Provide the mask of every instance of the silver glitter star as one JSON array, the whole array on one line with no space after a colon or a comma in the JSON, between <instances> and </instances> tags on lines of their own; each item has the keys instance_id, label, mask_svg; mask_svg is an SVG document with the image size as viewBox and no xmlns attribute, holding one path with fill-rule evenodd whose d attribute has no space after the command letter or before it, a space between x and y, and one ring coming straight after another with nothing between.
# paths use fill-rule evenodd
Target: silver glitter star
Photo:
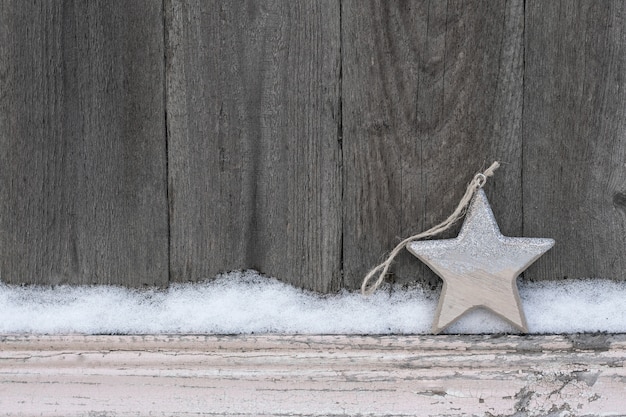
<instances>
[{"instance_id":1,"label":"silver glitter star","mask_svg":"<svg viewBox=\"0 0 626 417\"><path fill-rule=\"evenodd\" d=\"M406 247L410 252L426 264L443 279L443 287L432 328L432 333L439 333L468 311L479 307L483 307L492 311L523 332L528 332L525 316L522 309L516 282L517 276L554 245L554 239L506 237L501 234L484 191L479 189L472 201L458 237L451 239L412 242Z\"/></svg>"}]
</instances>

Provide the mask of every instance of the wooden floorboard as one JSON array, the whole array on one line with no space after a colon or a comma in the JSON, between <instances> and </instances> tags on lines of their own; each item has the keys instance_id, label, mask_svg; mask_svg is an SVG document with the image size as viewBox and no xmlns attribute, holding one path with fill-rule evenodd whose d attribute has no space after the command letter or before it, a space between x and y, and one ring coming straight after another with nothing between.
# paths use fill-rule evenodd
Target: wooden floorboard
<instances>
[{"instance_id":1,"label":"wooden floorboard","mask_svg":"<svg viewBox=\"0 0 626 417\"><path fill-rule=\"evenodd\" d=\"M357 415L388 416L420 415L535 416L624 415L626 335L537 336L198 336L194 335L150 336L0 336L0 407L3 415L75 416L80 415L117 416L152 415Z\"/></svg>"}]
</instances>

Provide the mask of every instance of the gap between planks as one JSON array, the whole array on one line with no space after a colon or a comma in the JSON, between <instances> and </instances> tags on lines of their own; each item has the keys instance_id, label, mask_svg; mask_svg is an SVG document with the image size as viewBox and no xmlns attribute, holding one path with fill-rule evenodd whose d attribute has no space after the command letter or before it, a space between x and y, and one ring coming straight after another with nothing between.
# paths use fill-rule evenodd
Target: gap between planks
<instances>
[{"instance_id":1,"label":"gap between planks","mask_svg":"<svg viewBox=\"0 0 626 417\"><path fill-rule=\"evenodd\" d=\"M626 356L626 335L595 334L591 335L507 336L434 336L256 335L233 336L180 335L102 336L67 335L63 336L0 335L0 405L3 415L75 416L80 415L120 416L143 415L356 415L490 415L495 416L556 414L561 416L625 414L626 373L623 366Z\"/></svg>"}]
</instances>

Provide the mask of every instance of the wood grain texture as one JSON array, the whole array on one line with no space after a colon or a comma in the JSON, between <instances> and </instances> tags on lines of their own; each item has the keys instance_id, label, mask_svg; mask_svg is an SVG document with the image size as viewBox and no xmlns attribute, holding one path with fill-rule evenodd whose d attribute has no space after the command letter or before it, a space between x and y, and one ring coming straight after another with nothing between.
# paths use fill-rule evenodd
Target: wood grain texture
<instances>
[{"instance_id":1,"label":"wood grain texture","mask_svg":"<svg viewBox=\"0 0 626 417\"><path fill-rule=\"evenodd\" d=\"M86 284L163 285L167 283L167 245L166 164L163 89L164 79L162 6L156 2L95 1L86 3L78 1L2 1L0 5L0 180L2 199L0 205L0 280L11 283Z\"/></svg>"},{"instance_id":2,"label":"wood grain texture","mask_svg":"<svg viewBox=\"0 0 626 417\"><path fill-rule=\"evenodd\" d=\"M167 25L167 111L169 166L169 196L171 227L171 280L175 282L205 279L228 270L252 268L298 286L325 292L337 290L340 284L341 230L341 181L339 85L340 57L339 30L340 19L337 1L200 2L166 1Z\"/></svg>"},{"instance_id":3,"label":"wood grain texture","mask_svg":"<svg viewBox=\"0 0 626 417\"><path fill-rule=\"evenodd\" d=\"M623 415L626 411L624 403L626 342L624 335L520 336L349 336L0 336L0 406L6 416L147 415L289 415L312 416L345 415L397 416L558 416Z\"/></svg>"},{"instance_id":4,"label":"wood grain texture","mask_svg":"<svg viewBox=\"0 0 626 417\"><path fill-rule=\"evenodd\" d=\"M535 279L553 279L591 277L605 277L617 280L626 280L626 4L621 2L583 1L557 2L527 1L525 48L524 116L523 120L524 142L524 231L526 235L553 237L558 244L526 275Z\"/></svg>"},{"instance_id":5,"label":"wood grain texture","mask_svg":"<svg viewBox=\"0 0 626 417\"><path fill-rule=\"evenodd\" d=\"M524 10L522 1L500 2L362 2L349 0L342 2L343 115L344 197L344 285L350 288L358 287L365 273L403 238L432 227L452 213L473 175L496 159L505 163L486 189L503 233L514 236L522 232L521 156L522 66ZM396 281L422 281L434 286L440 282L436 276L406 252L397 258L394 271ZM447 235L454 236L458 228Z\"/></svg>"},{"instance_id":6,"label":"wood grain texture","mask_svg":"<svg viewBox=\"0 0 626 417\"><path fill-rule=\"evenodd\" d=\"M223 271L250 267L295 285L324 292L358 288L363 277L400 239L435 225L452 212L472 175L496 159L504 163L485 188L504 236L555 237L557 245L525 274L531 280L588 277L626 278L626 5L616 1L586 0L562 2L516 1L361 2L357 0L291 1L103 1L83 2L66 0L24 2L9 0L0 2L0 244L0 281L9 283L158 285L209 278ZM441 281L406 252L397 259L391 280L439 285Z\"/></svg>"}]
</instances>

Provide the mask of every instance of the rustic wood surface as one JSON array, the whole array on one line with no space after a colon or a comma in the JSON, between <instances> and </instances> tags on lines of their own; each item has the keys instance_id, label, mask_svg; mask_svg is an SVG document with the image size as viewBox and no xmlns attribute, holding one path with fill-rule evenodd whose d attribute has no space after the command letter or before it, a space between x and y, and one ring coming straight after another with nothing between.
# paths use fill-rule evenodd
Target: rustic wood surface
<instances>
[{"instance_id":1,"label":"rustic wood surface","mask_svg":"<svg viewBox=\"0 0 626 417\"><path fill-rule=\"evenodd\" d=\"M25 2L17 0L0 2L0 178L2 194L0 206L0 276L2 281L12 283L83 284L166 285L168 278L168 247L166 159L163 90L163 28L161 4L150 1L113 1L101 2L61 1Z\"/></svg>"},{"instance_id":2,"label":"rustic wood surface","mask_svg":"<svg viewBox=\"0 0 626 417\"><path fill-rule=\"evenodd\" d=\"M520 336L211 336L0 336L0 406L5 416L150 415L290 415L313 416L346 415L397 416L579 416L624 415L626 411L623 395L626 385L626 336L622 335Z\"/></svg>"},{"instance_id":3,"label":"rustic wood surface","mask_svg":"<svg viewBox=\"0 0 626 417\"><path fill-rule=\"evenodd\" d=\"M486 188L504 234L518 235L522 232L521 199L521 147L523 2L472 2L468 5L455 2L364 2L348 0L342 3L343 109L344 222L343 227L345 287L357 288L365 273L403 238L427 229L444 220L455 208L473 174L497 158L506 164ZM393 271L396 281L404 282L424 279L433 286L440 282L426 267L418 262L407 252L398 257Z\"/></svg>"},{"instance_id":4,"label":"rustic wood surface","mask_svg":"<svg viewBox=\"0 0 626 417\"><path fill-rule=\"evenodd\" d=\"M557 242L555 249L529 270L529 276L539 279L558 279L576 277L609 277L618 281L626 278L626 2L591 1L554 3L538 1L527 1L525 41L524 138L524 231L526 235L541 235L553 237Z\"/></svg>"},{"instance_id":5,"label":"rustic wood surface","mask_svg":"<svg viewBox=\"0 0 626 417\"><path fill-rule=\"evenodd\" d=\"M167 103L170 182L169 197L171 219L171 281L193 281L212 277L219 272L250 268L287 280L293 284L326 292L339 289L341 281L341 160L339 137L341 118L339 105L340 29L339 3L335 1L308 2L304 1L186 2L173 0L166 3L168 34Z\"/></svg>"},{"instance_id":6,"label":"rustic wood surface","mask_svg":"<svg viewBox=\"0 0 626 417\"><path fill-rule=\"evenodd\" d=\"M504 236L554 237L556 247L526 272L529 279L597 277L626 280L626 4L601 0L549 2L531 0L421 2L337 0L311 1L94 1L87 4L70 0L32 2L0 1L0 222L0 281L12 283L157 285L210 278L222 271L253 268L295 285L324 292L357 288L364 275L402 238L437 224L452 211L473 174L497 159L504 163L485 188ZM399 257L389 280L440 285L440 280L407 252Z\"/></svg>"}]
</instances>

